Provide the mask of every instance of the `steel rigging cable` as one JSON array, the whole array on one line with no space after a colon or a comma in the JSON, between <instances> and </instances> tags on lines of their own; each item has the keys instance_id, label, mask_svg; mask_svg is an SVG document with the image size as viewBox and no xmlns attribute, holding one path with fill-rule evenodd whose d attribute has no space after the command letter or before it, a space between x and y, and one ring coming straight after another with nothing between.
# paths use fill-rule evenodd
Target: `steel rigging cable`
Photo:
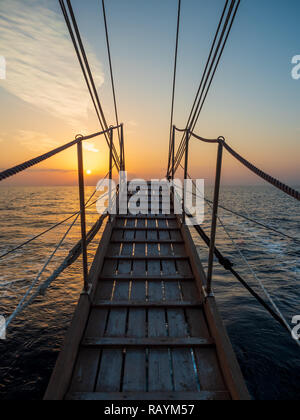
<instances>
[{"instance_id":1,"label":"steel rigging cable","mask_svg":"<svg viewBox=\"0 0 300 420\"><path fill-rule=\"evenodd\" d=\"M236 1L237 0L232 0L227 14L214 56L212 61L207 75L201 89L201 83L200 88L201 94L198 100L198 103L189 124L188 128L193 131L196 125L210 89L218 67L226 45L238 10L240 4L240 0ZM186 136L183 136L183 138L177 152L175 170L177 170L184 154L187 140ZM220 23L222 23L224 17L223 13L221 18ZM218 26L217 34L215 40L218 36L218 29L220 32L220 28ZM224 11L226 10L227 4L226 2ZM234 8L235 4L237 6Z\"/></svg>"},{"instance_id":2,"label":"steel rigging cable","mask_svg":"<svg viewBox=\"0 0 300 420\"><path fill-rule=\"evenodd\" d=\"M104 21L106 37L107 50L108 54L110 71L111 82L113 95L114 106L116 121L118 127L119 125L119 121L117 105L116 97L116 93L114 80L112 63L110 46L107 21L106 15L105 0L102 0L102 5ZM121 143L121 139L119 129L118 132L119 140Z\"/></svg>"},{"instance_id":3,"label":"steel rigging cable","mask_svg":"<svg viewBox=\"0 0 300 420\"><path fill-rule=\"evenodd\" d=\"M69 0L67 0L68 5L74 28L77 36L77 41L71 24L70 19L68 15L64 0L59 0L62 11L73 45L82 71L98 118L101 127L103 131L107 130L108 128L97 92L84 48L81 38L79 30L77 25L75 16L73 12L72 6ZM114 161L119 169L119 160L115 148L114 149ZM106 141L109 147L110 141L106 133L105 135Z\"/></svg>"},{"instance_id":4,"label":"steel rigging cable","mask_svg":"<svg viewBox=\"0 0 300 420\"><path fill-rule=\"evenodd\" d=\"M172 132L174 113L175 92L176 88L176 84L177 64L178 54L179 34L180 28L181 6L181 0L179 0L178 2L178 6L177 27L176 37L175 56L174 66L173 83L172 94L171 113L170 128L169 149L168 171L168 173L169 173L171 161L172 145Z\"/></svg>"},{"instance_id":5,"label":"steel rigging cable","mask_svg":"<svg viewBox=\"0 0 300 420\"><path fill-rule=\"evenodd\" d=\"M187 130L189 126L196 106L199 95L204 81L205 76L207 72L208 68L216 43L225 14L229 1L230 0L226 0L224 8L220 19L214 39L210 50L209 56L207 60L206 64L202 77L198 90L195 97L193 105L188 118L188 121L186 125ZM185 136L185 134L184 133L176 156L176 158L177 158L179 151L179 150L182 146L183 141ZM168 169L168 174L169 172L169 167ZM171 157L168 159L171 160Z\"/></svg>"}]
</instances>

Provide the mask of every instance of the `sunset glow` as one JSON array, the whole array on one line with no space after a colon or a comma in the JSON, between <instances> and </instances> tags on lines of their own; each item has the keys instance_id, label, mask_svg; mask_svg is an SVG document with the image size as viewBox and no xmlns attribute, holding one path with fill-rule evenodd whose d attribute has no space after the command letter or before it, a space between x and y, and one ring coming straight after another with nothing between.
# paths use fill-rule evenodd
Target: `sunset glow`
<instances>
[{"instance_id":1,"label":"sunset glow","mask_svg":"<svg viewBox=\"0 0 300 420\"><path fill-rule=\"evenodd\" d=\"M269 18L269 1L264 2L257 9L257 2L247 1L241 3L238 19L234 28L196 130L200 136L212 138L222 135L234 147L253 162L287 183L295 185L300 184L299 167L299 103L300 81L292 78L292 57L299 53L299 27L297 19L300 9L299 0L290 0L288 8L284 2L272 1L272 19ZM0 4L0 15L7 21L14 15L11 25L2 25L0 31L1 42L0 55L6 57L6 80L0 80L0 97L5 106L1 110L0 167L5 169L37 156L74 139L77 134L85 135L99 131L99 123L96 116L57 2L46 0L38 4L32 0L3 0ZM112 35L111 46L113 56L120 121L124 123L127 168L130 177L164 178L168 152L169 126L173 54L176 18L176 8L173 0L144 2L138 1L111 0L108 7ZM200 2L184 2L180 40L174 122L179 127L185 126L207 57L207 49L217 25L224 0L204 0ZM113 102L103 25L99 25L98 1L83 2L74 0L73 5L86 46L103 108L109 124L115 123ZM24 176L5 181L4 184L51 185L77 184L77 161L75 147L26 172ZM94 184L99 178L107 173L109 160L106 142L103 136L84 143L84 164L89 183ZM190 162L194 175L212 181L214 170L214 149L194 142ZM254 183L252 176L228 158L224 167L224 178L228 184ZM250 34L261 40L259 49ZM113 142L118 146L118 140L116 135Z\"/></svg>"}]
</instances>

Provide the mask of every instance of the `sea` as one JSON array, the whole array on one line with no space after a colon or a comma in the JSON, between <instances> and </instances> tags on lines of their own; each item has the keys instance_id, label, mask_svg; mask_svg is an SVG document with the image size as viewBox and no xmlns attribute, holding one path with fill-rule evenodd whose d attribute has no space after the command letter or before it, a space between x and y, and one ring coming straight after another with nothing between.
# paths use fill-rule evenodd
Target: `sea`
<instances>
[{"instance_id":1,"label":"sea","mask_svg":"<svg viewBox=\"0 0 300 420\"><path fill-rule=\"evenodd\" d=\"M292 322L293 318L300 315L300 207L298 202L269 186L224 186L221 192L220 203L224 207L246 217L240 217L220 208L217 241L217 248L234 263L235 270L246 280L248 284L268 302L270 297L292 328L296 327ZM300 348L292 337L249 293L230 273L225 271L216 261L214 266L213 287L219 308L251 395L254 400L300 400ZM42 399L83 286L81 259L63 272L52 284L44 294L40 296L16 318L8 328L6 340L0 340L0 400L38 400ZM1 256L29 239L78 211L78 191L76 187L12 187L0 186L0 315L8 317L14 310L70 225L69 221L6 257ZM80 225L78 220L38 282L44 281L63 260L80 238ZM194 229L190 228L204 267L207 268L208 250ZM87 212L87 224L89 229L99 216L94 205ZM91 264L104 227L89 247L88 257ZM211 207L207 203L203 228L209 235L211 220ZM289 238L250 221L251 219L286 234ZM87 198L94 192L94 187L87 187L86 192ZM206 191L207 198L211 199L213 191L210 187Z\"/></svg>"}]
</instances>

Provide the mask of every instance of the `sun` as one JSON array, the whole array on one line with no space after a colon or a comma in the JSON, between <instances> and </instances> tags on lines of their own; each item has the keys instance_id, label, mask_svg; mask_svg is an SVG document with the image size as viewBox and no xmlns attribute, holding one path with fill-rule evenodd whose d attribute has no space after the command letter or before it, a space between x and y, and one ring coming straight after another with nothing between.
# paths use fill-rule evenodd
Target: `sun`
<instances>
[{"instance_id":1,"label":"sun","mask_svg":"<svg viewBox=\"0 0 300 420\"><path fill-rule=\"evenodd\" d=\"M92 173L92 171L88 169L86 172L87 175L91 175Z\"/></svg>"}]
</instances>

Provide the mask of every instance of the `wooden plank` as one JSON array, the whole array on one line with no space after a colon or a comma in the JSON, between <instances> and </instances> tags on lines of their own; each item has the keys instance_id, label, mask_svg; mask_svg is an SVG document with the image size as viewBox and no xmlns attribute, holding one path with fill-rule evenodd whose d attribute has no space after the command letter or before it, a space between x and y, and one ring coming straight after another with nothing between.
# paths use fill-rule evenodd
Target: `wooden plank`
<instances>
[{"instance_id":1,"label":"wooden plank","mask_svg":"<svg viewBox=\"0 0 300 420\"><path fill-rule=\"evenodd\" d=\"M176 276L177 272L175 261L169 260L163 260L161 261L162 269L162 275L163 277L168 276Z\"/></svg>"},{"instance_id":2,"label":"wooden plank","mask_svg":"<svg viewBox=\"0 0 300 420\"><path fill-rule=\"evenodd\" d=\"M182 243L174 242L173 245L174 255L179 256L187 257L186 251L185 248L184 243Z\"/></svg>"},{"instance_id":3,"label":"wooden plank","mask_svg":"<svg viewBox=\"0 0 300 420\"><path fill-rule=\"evenodd\" d=\"M136 223L136 218L127 218L126 220L126 224L125 229L135 229Z\"/></svg>"},{"instance_id":4,"label":"wooden plank","mask_svg":"<svg viewBox=\"0 0 300 420\"><path fill-rule=\"evenodd\" d=\"M106 308L100 308L96 311L94 307L94 302L99 301L105 301L111 303L112 296L113 292L113 281L100 281L97 288L89 318L85 332L85 336L94 335L92 334L97 334L97 336L103 336L105 331L107 321L107 317L109 312Z\"/></svg>"},{"instance_id":5,"label":"wooden plank","mask_svg":"<svg viewBox=\"0 0 300 420\"><path fill-rule=\"evenodd\" d=\"M171 236L171 232L167 230L163 231L165 230L159 230L158 232L158 236L160 240L161 241L166 240L170 240L172 235Z\"/></svg>"},{"instance_id":6,"label":"wooden plank","mask_svg":"<svg viewBox=\"0 0 300 420\"><path fill-rule=\"evenodd\" d=\"M173 253L171 245L171 243L161 243L160 246L160 253L161 257L173 257Z\"/></svg>"},{"instance_id":7,"label":"wooden plank","mask_svg":"<svg viewBox=\"0 0 300 420\"><path fill-rule=\"evenodd\" d=\"M122 307L145 308L157 308L161 307L166 308L174 308L178 307L183 308L200 308L203 302L194 300L195 301L173 301L167 300L169 301L153 302L147 302L144 300L118 301L102 300L96 301L92 304L94 308L101 308ZM145 288L145 286L142 282L132 283L134 287L140 286Z\"/></svg>"},{"instance_id":8,"label":"wooden plank","mask_svg":"<svg viewBox=\"0 0 300 420\"><path fill-rule=\"evenodd\" d=\"M177 259L176 263L177 269L179 274L187 277L191 277L193 275L189 261L184 258L182 259Z\"/></svg>"},{"instance_id":9,"label":"wooden plank","mask_svg":"<svg viewBox=\"0 0 300 420\"><path fill-rule=\"evenodd\" d=\"M151 260L156 259L168 261L169 260L179 261L180 260L184 260L188 261L187 257L183 257L171 255L160 256L159 254L155 256L151 255L112 255L108 254L105 258L107 260L113 261L114 260L120 261L127 260ZM189 274L187 275L191 276L192 274L191 270L189 270ZM140 243L139 245L145 246L145 241L144 243ZM125 245L129 245L129 243L127 244ZM159 245L157 244L159 243L153 245ZM188 263L186 266L188 267Z\"/></svg>"},{"instance_id":10,"label":"wooden plank","mask_svg":"<svg viewBox=\"0 0 300 420\"><path fill-rule=\"evenodd\" d=\"M201 390L210 390L223 391L227 390L218 359L216 349L209 348L203 349L198 348L194 349L195 359L197 367L200 383ZM202 311L194 311L194 317L189 319L189 323L191 331L192 336L196 336L203 332L199 320L199 316Z\"/></svg>"},{"instance_id":11,"label":"wooden plank","mask_svg":"<svg viewBox=\"0 0 300 420\"><path fill-rule=\"evenodd\" d=\"M132 265L132 275L137 276L142 275L142 276L146 275L146 244L136 244L135 246L135 250Z\"/></svg>"},{"instance_id":12,"label":"wooden plank","mask_svg":"<svg viewBox=\"0 0 300 420\"><path fill-rule=\"evenodd\" d=\"M178 227L174 228L164 227L166 228L159 227L159 231L165 231L176 232L180 234L180 228ZM123 230L124 232L128 231L132 231L133 229L132 227L128 227L120 228L116 227L115 230ZM143 228L139 228L135 227L134 230L137 231L143 230L147 231L149 230L153 230L153 228L149 228L147 227Z\"/></svg>"},{"instance_id":13,"label":"wooden plank","mask_svg":"<svg viewBox=\"0 0 300 420\"><path fill-rule=\"evenodd\" d=\"M159 251L158 244L148 244L147 247L147 255L148 259L150 258L153 260L148 260L148 275L150 276L154 275L156 276L160 276L161 272L161 264L159 258Z\"/></svg>"},{"instance_id":14,"label":"wooden plank","mask_svg":"<svg viewBox=\"0 0 300 420\"><path fill-rule=\"evenodd\" d=\"M220 367L216 352L216 349L194 349L195 359L199 377L201 390L205 390L226 391L226 387ZM192 337L202 336L203 337L209 338L210 336L207 323L205 319L203 310L189 308L185 308L186 317L188 324L190 333ZM183 283L181 286L183 298L186 299L193 299L199 294L195 284L191 283Z\"/></svg>"},{"instance_id":15,"label":"wooden plank","mask_svg":"<svg viewBox=\"0 0 300 420\"><path fill-rule=\"evenodd\" d=\"M153 216L150 214L148 215L117 215L116 218L119 219L128 219L133 218L139 220L159 219L159 218L164 219L176 220L176 216L171 214L172 215L167 215Z\"/></svg>"},{"instance_id":16,"label":"wooden plank","mask_svg":"<svg viewBox=\"0 0 300 420\"><path fill-rule=\"evenodd\" d=\"M119 398L139 397L157 399L154 395L169 395L165 399L180 395L191 396L196 399L249 399L249 397L230 343L216 308L214 299L207 299L204 306L198 306L203 296L202 287L205 282L205 275L196 250L186 226L182 226L178 217L171 216L143 217L130 215L114 219L110 227L111 244L107 252L108 238L106 236L106 247L94 267L93 276L99 277L100 270L102 279L97 289L93 281L92 296L93 305L91 310L89 301L84 305L83 316L86 320L90 310L89 321L86 324L85 337L78 355L69 396L84 399L88 396L96 399L105 395L108 400L113 394ZM191 281L195 275L197 283L197 290ZM214 347L214 339L216 339L218 353ZM81 323L81 335L84 328ZM224 391L228 388L231 394ZM105 253L107 259L103 262ZM209 328L214 338L210 336Z\"/></svg>"},{"instance_id":17,"label":"wooden plank","mask_svg":"<svg viewBox=\"0 0 300 420\"><path fill-rule=\"evenodd\" d=\"M129 229L127 230L122 230L124 237L124 239L133 241L135 237L135 232L136 234L135 230Z\"/></svg>"},{"instance_id":18,"label":"wooden plank","mask_svg":"<svg viewBox=\"0 0 300 420\"><path fill-rule=\"evenodd\" d=\"M168 227L170 228L174 228L178 227L177 228L179 227L176 218L172 219L168 219L167 217L166 221L167 220Z\"/></svg>"},{"instance_id":19,"label":"wooden plank","mask_svg":"<svg viewBox=\"0 0 300 420\"><path fill-rule=\"evenodd\" d=\"M116 227L121 228L119 227L124 227L125 225L125 223L126 219L118 218L116 220Z\"/></svg>"},{"instance_id":20,"label":"wooden plank","mask_svg":"<svg viewBox=\"0 0 300 420\"><path fill-rule=\"evenodd\" d=\"M79 392L81 391L90 392L94 391L95 384L97 375L101 352L100 350L93 350L80 347L78 356L73 375L69 392ZM89 318L85 332L85 337L92 336L103 337L105 330L108 313L108 309L92 309ZM113 286L113 282L106 282L100 285L103 287L98 287L96 294L103 299L108 299L112 296Z\"/></svg>"},{"instance_id":21,"label":"wooden plank","mask_svg":"<svg viewBox=\"0 0 300 420\"><path fill-rule=\"evenodd\" d=\"M111 277L115 275L116 275L117 270L118 266L118 261L113 261L105 260L103 266L102 272L101 273L101 277Z\"/></svg>"},{"instance_id":22,"label":"wooden plank","mask_svg":"<svg viewBox=\"0 0 300 420\"><path fill-rule=\"evenodd\" d=\"M120 256L121 252L121 242L116 243L110 242L110 244L108 250L108 255L113 257Z\"/></svg>"},{"instance_id":23,"label":"wooden plank","mask_svg":"<svg viewBox=\"0 0 300 420\"><path fill-rule=\"evenodd\" d=\"M197 376L193 363L191 347L187 344L184 349L172 349L173 374L174 378L174 385L175 391L199 391ZM185 319L184 310L178 309L168 309L167 314L169 330L169 334L174 340L178 342L187 340L187 342L192 339L188 335L188 328ZM173 282L169 282L165 284L166 299L171 298L181 300L181 294L178 283ZM194 339L202 340L198 337ZM186 337L183 340L182 337Z\"/></svg>"},{"instance_id":24,"label":"wooden plank","mask_svg":"<svg viewBox=\"0 0 300 420\"><path fill-rule=\"evenodd\" d=\"M132 280L139 281L151 280L156 281L162 281L162 279L166 281L169 280L180 280L184 281L187 280L191 280L194 278L192 277L186 277L176 274L168 275L164 274L163 278L159 275L149 274L149 271L147 276L143 276L137 275L138 276L133 275L129 276L130 275L122 275L120 274L112 276L106 276L102 278L108 280L113 280L128 281L128 277ZM149 263L148 265L148 270L149 268Z\"/></svg>"},{"instance_id":25,"label":"wooden plank","mask_svg":"<svg viewBox=\"0 0 300 420\"><path fill-rule=\"evenodd\" d=\"M71 393L67 395L67 400L73 400L98 401L102 400L107 401L111 401L115 400L120 401L189 401L203 401L226 400L230 400L230 396L228 392L215 392L204 391L200 392L134 392L112 393Z\"/></svg>"},{"instance_id":26,"label":"wooden plank","mask_svg":"<svg viewBox=\"0 0 300 420\"><path fill-rule=\"evenodd\" d=\"M105 391L108 392L116 392L121 390L121 383L123 360L123 353L122 349L104 349L102 353L98 378L96 388L97 392ZM126 331L127 309L114 309L116 308L110 310L105 338L103 338L109 340L113 337L123 337ZM115 289L113 299L116 300L128 300L129 294L129 282L125 283L117 283Z\"/></svg>"},{"instance_id":27,"label":"wooden plank","mask_svg":"<svg viewBox=\"0 0 300 420\"><path fill-rule=\"evenodd\" d=\"M151 218L153 219L148 219L147 222L147 228L150 229L156 229L157 227L157 219L155 218Z\"/></svg>"},{"instance_id":28,"label":"wooden plank","mask_svg":"<svg viewBox=\"0 0 300 420\"><path fill-rule=\"evenodd\" d=\"M170 235L172 240L182 240L182 235L181 235L180 231L176 230L170 230Z\"/></svg>"},{"instance_id":29,"label":"wooden plank","mask_svg":"<svg viewBox=\"0 0 300 420\"><path fill-rule=\"evenodd\" d=\"M117 241L122 241L124 236L124 232L120 230L114 230L112 234L112 240Z\"/></svg>"},{"instance_id":30,"label":"wooden plank","mask_svg":"<svg viewBox=\"0 0 300 420\"><path fill-rule=\"evenodd\" d=\"M170 230L170 228L168 227L166 219L158 219L158 226L160 230ZM175 229L178 230L179 228L177 224L176 223ZM173 229L172 227L171 229Z\"/></svg>"},{"instance_id":31,"label":"wooden plank","mask_svg":"<svg viewBox=\"0 0 300 420\"><path fill-rule=\"evenodd\" d=\"M146 243L163 244L167 244L171 245L175 243L180 244L184 244L184 242L182 241L173 241L169 239L170 240L160 240L158 239L154 240L146 239L142 240L138 240L136 237L133 241L131 240L124 240L113 241L112 239L111 243L121 244L122 243L130 243L134 242L135 244L138 243Z\"/></svg>"},{"instance_id":32,"label":"wooden plank","mask_svg":"<svg viewBox=\"0 0 300 420\"><path fill-rule=\"evenodd\" d=\"M98 247L96 255L89 274L89 278L92 285L91 294L90 297L89 296L85 294L81 295L77 306L69 329L66 335L61 351L59 355L49 383L43 400L62 400L65 396L68 390L72 376L74 367L78 353L79 345L85 329L89 314L91 302L90 300L93 296L94 291L96 286L103 262L104 256L106 254L109 243L109 240L112 234L114 222L110 223L107 223L105 229Z\"/></svg>"},{"instance_id":33,"label":"wooden plank","mask_svg":"<svg viewBox=\"0 0 300 420\"><path fill-rule=\"evenodd\" d=\"M118 274L121 275L130 275L132 270L132 261L129 259L127 260L120 260L118 266ZM122 256L125 256L129 258L133 256L133 244L127 243L129 244L124 244L122 248ZM115 261L107 260L110 262L114 262Z\"/></svg>"},{"instance_id":34,"label":"wooden plank","mask_svg":"<svg viewBox=\"0 0 300 420\"><path fill-rule=\"evenodd\" d=\"M247 388L239 365L221 318L218 311L214 297L208 297L204 305L205 312L213 338L215 339L217 348L218 356L225 380L233 400L251 400L249 393Z\"/></svg>"},{"instance_id":35,"label":"wooden plank","mask_svg":"<svg viewBox=\"0 0 300 420\"><path fill-rule=\"evenodd\" d=\"M137 240L142 241L146 241L147 236L146 234L146 230L142 229L144 230L140 230L136 231L135 238Z\"/></svg>"},{"instance_id":36,"label":"wooden plank","mask_svg":"<svg viewBox=\"0 0 300 420\"><path fill-rule=\"evenodd\" d=\"M145 228L146 226L146 219L144 218L142 219L140 218L135 219L137 220L137 227L140 228Z\"/></svg>"},{"instance_id":37,"label":"wooden plank","mask_svg":"<svg viewBox=\"0 0 300 420\"><path fill-rule=\"evenodd\" d=\"M124 376L122 390L125 391L146 391L147 386L146 381L146 351L142 349L127 349L125 359ZM146 338L146 310L142 308L138 309L134 308L129 311L127 338ZM142 283L133 283L131 293L131 303L135 302L138 299L145 302L146 298L146 285Z\"/></svg>"},{"instance_id":38,"label":"wooden plank","mask_svg":"<svg viewBox=\"0 0 300 420\"><path fill-rule=\"evenodd\" d=\"M237 400L249 400L250 396L248 391L233 349L223 323L218 311L214 297L208 297L204 306L204 310L211 334L216 342L218 357L226 385L231 395L232 399ZM196 283L198 288L199 293L203 294L202 288L205 283L205 274L197 251L188 228L183 225L181 230L186 246L187 253L190 257L190 259L196 279Z\"/></svg>"},{"instance_id":39,"label":"wooden plank","mask_svg":"<svg viewBox=\"0 0 300 420\"><path fill-rule=\"evenodd\" d=\"M150 392L157 391L172 391L173 387L170 363L169 349L159 349L161 350L149 349L149 371L148 386ZM148 337L151 341L158 338L167 338L166 316L164 309L148 309ZM162 283L157 283L149 280L148 287L148 294L149 302L163 302L163 294Z\"/></svg>"},{"instance_id":40,"label":"wooden plank","mask_svg":"<svg viewBox=\"0 0 300 420\"><path fill-rule=\"evenodd\" d=\"M169 323L172 323L172 336L156 338L152 337L141 338L129 337L105 337L101 338L95 337L88 337L83 340L82 346L92 348L103 348L107 347L111 348L140 347L168 347L172 348L183 347L205 347L214 345L214 340L200 337L187 337L183 338L180 336L174 335L175 331L173 325L177 322L181 324L176 327L179 334L184 331L183 322L180 312L182 310L171 311L167 310L170 312L168 319ZM192 360L190 356L187 361L191 361L191 367L192 365ZM189 357L191 352L187 350ZM195 377L195 373L193 369L193 374ZM118 323L119 326L123 321ZM152 311L159 311L159 309L155 310ZM116 335L116 330L113 331ZM187 367L187 362L184 363Z\"/></svg>"}]
</instances>

